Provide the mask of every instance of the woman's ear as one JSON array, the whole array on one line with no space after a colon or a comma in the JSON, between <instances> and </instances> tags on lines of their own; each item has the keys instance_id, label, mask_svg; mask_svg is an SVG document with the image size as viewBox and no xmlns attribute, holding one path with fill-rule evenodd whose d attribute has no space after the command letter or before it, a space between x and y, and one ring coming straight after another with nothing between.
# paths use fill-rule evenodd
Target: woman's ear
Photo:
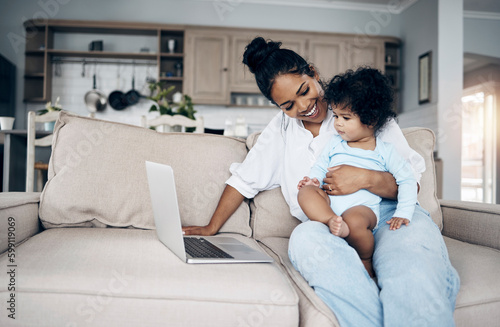
<instances>
[{"instance_id":1,"label":"woman's ear","mask_svg":"<svg viewBox=\"0 0 500 327\"><path fill-rule=\"evenodd\" d=\"M310 70L314 72L314 79L315 79L319 82L320 80L319 75L317 71L313 65L309 65L310 69Z\"/></svg>"}]
</instances>

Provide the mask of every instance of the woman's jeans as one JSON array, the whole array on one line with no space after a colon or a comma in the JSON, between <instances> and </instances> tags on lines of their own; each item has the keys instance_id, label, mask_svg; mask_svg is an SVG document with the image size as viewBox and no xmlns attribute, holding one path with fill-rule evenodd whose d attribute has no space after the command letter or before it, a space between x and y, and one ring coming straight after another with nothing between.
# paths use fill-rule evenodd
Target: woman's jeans
<instances>
[{"instance_id":1,"label":"woman's jeans","mask_svg":"<svg viewBox=\"0 0 500 327\"><path fill-rule=\"evenodd\" d=\"M327 226L322 223L311 221L300 224L292 233L289 246L289 256L294 267L305 278L316 293L334 312L341 326L403 326L407 327L418 326L454 326L453 315L456 297L459 289L459 277L456 271L451 265L445 244L438 228L424 209L417 205L411 223L396 230L390 230L386 221L390 219L396 208L397 201L383 200L380 207L380 217L379 228L374 232L375 242L375 250L373 256L373 265L378 281L378 285L370 278L357 253L345 240L331 234Z\"/></svg>"}]
</instances>

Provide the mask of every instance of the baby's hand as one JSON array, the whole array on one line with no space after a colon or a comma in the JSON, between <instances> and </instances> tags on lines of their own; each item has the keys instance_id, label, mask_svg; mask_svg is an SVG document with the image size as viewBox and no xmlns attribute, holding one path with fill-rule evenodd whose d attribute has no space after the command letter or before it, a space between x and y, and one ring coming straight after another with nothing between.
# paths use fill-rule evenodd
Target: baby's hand
<instances>
[{"instance_id":1,"label":"baby's hand","mask_svg":"<svg viewBox=\"0 0 500 327\"><path fill-rule=\"evenodd\" d=\"M390 224L390 230L395 230L400 228L402 224L406 224L404 225L408 226L410 222L409 220L405 218L394 217L388 221L387 220L387 224Z\"/></svg>"},{"instance_id":2,"label":"baby's hand","mask_svg":"<svg viewBox=\"0 0 500 327\"><path fill-rule=\"evenodd\" d=\"M310 179L308 176L305 176L298 184L298 189L301 189L303 186L308 185L313 185L319 187L320 185L320 184L317 178Z\"/></svg>"}]
</instances>

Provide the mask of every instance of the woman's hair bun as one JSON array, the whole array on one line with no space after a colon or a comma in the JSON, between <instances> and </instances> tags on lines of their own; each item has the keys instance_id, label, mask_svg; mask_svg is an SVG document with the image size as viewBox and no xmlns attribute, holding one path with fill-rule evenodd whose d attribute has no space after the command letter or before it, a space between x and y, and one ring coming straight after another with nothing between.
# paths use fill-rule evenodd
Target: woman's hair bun
<instances>
[{"instance_id":1,"label":"woman's hair bun","mask_svg":"<svg viewBox=\"0 0 500 327\"><path fill-rule=\"evenodd\" d=\"M266 60L268 56L276 50L280 49L281 42L266 41L263 37L257 37L252 40L250 44L248 44L243 55L243 63L249 67L250 72L255 73L258 69L261 64Z\"/></svg>"}]
</instances>

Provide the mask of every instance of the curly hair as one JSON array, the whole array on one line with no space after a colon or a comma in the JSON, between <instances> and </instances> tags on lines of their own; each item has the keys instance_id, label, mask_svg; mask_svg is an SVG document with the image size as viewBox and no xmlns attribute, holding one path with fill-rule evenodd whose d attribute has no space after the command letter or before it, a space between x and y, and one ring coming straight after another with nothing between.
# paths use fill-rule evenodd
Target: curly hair
<instances>
[{"instance_id":1,"label":"curly hair","mask_svg":"<svg viewBox=\"0 0 500 327\"><path fill-rule=\"evenodd\" d=\"M333 107L341 106L343 108L347 108L360 117L360 122L366 125L373 126L376 134L391 118L396 117L396 113L392 110L392 105L394 97L394 92L387 77L382 74L379 70L364 66L359 68L355 71L349 70L342 74L334 76L327 84L325 90L325 100Z\"/></svg>"}]
</instances>

